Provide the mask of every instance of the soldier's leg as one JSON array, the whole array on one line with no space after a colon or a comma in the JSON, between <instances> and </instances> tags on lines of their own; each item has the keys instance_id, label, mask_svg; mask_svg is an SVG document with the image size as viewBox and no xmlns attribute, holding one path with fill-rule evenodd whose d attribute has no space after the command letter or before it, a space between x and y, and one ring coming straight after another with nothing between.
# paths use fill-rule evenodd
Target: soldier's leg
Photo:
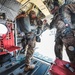
<instances>
[{"instance_id":1,"label":"soldier's leg","mask_svg":"<svg viewBox=\"0 0 75 75\"><path fill-rule=\"evenodd\" d=\"M55 43L55 47L54 47L56 58L62 59L62 57L63 45L62 40L60 38L56 38Z\"/></svg>"},{"instance_id":2,"label":"soldier's leg","mask_svg":"<svg viewBox=\"0 0 75 75\"><path fill-rule=\"evenodd\" d=\"M31 69L34 69L35 66L34 65L30 65L31 59L32 56L34 52L34 48L36 43L36 38L34 36L34 38L29 40L28 43L28 47L26 57L25 62L26 68L25 66L25 71L27 71Z\"/></svg>"},{"instance_id":3,"label":"soldier's leg","mask_svg":"<svg viewBox=\"0 0 75 75\"><path fill-rule=\"evenodd\" d=\"M69 45L68 47L67 45L66 50L67 54L71 63L75 64L75 51L72 51Z\"/></svg>"},{"instance_id":4,"label":"soldier's leg","mask_svg":"<svg viewBox=\"0 0 75 75\"><path fill-rule=\"evenodd\" d=\"M70 25L71 28L74 28L73 24L72 26L71 17L71 13L75 13L75 2L74 4L70 4L66 5L62 8L62 18L65 23Z\"/></svg>"}]
</instances>

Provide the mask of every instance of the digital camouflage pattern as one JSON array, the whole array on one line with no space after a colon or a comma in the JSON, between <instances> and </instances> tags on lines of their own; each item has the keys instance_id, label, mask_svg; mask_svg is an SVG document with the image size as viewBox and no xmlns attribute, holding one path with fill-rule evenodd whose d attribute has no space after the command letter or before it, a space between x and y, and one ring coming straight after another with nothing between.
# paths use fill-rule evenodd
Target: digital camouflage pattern
<instances>
[{"instance_id":1,"label":"digital camouflage pattern","mask_svg":"<svg viewBox=\"0 0 75 75\"><path fill-rule=\"evenodd\" d=\"M75 4L73 3L74 4L69 4L64 6L63 9L64 10L63 13L56 13L51 23L50 24L50 28L56 27L55 28L57 29L55 43L55 47L54 48L56 57L57 57L61 59L62 59L63 55L62 57L63 45L64 45L66 49L67 54L71 62L75 64L75 27L74 29L75 25L74 27L75 23L74 21L73 23L71 22L75 19L71 18L71 16L74 16L75 10ZM63 20L66 18L66 21ZM60 7L59 11L61 9ZM72 11L73 14L71 14Z\"/></svg>"}]
</instances>

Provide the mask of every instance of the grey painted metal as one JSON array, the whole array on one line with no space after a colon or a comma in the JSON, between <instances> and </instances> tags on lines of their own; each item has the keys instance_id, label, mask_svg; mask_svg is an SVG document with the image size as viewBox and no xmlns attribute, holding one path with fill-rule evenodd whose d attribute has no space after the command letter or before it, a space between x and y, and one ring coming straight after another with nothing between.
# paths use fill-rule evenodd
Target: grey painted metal
<instances>
[{"instance_id":1,"label":"grey painted metal","mask_svg":"<svg viewBox=\"0 0 75 75\"><path fill-rule=\"evenodd\" d=\"M0 0L0 12L2 12L6 13L7 20L8 19L14 20L14 19L17 15L19 11L21 4L19 3L15 0Z\"/></svg>"}]
</instances>

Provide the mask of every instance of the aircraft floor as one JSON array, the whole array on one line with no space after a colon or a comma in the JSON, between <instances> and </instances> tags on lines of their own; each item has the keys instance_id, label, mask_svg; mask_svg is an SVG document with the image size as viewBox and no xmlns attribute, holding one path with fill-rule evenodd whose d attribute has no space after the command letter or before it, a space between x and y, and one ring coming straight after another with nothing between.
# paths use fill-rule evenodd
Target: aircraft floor
<instances>
[{"instance_id":1,"label":"aircraft floor","mask_svg":"<svg viewBox=\"0 0 75 75\"><path fill-rule=\"evenodd\" d=\"M11 58L11 62L7 61L9 62L4 63L2 67L0 67L0 75L50 75L49 72L50 64L36 58L33 58L31 63L32 65L32 63L36 65L36 66L33 70L26 72L24 72L25 63L24 65L25 60L23 56L22 55L23 58L20 57L19 59L15 60L15 58Z\"/></svg>"}]
</instances>

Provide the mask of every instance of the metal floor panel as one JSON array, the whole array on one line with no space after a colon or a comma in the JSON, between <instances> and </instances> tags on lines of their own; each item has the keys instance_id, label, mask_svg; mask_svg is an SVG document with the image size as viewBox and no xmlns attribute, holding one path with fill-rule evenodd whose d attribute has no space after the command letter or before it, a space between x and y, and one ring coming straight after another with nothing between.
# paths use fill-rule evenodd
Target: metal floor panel
<instances>
[{"instance_id":1,"label":"metal floor panel","mask_svg":"<svg viewBox=\"0 0 75 75\"><path fill-rule=\"evenodd\" d=\"M34 58L32 59L32 63L36 65L36 66L33 70L26 72L24 72L25 62L24 64L25 60L23 60L19 63L15 63L17 64L10 66L11 65L6 65L10 67L5 69L7 70L2 71L0 74L1 75L49 75L49 73L48 73L50 65L45 63L40 60L40 61Z\"/></svg>"}]
</instances>

